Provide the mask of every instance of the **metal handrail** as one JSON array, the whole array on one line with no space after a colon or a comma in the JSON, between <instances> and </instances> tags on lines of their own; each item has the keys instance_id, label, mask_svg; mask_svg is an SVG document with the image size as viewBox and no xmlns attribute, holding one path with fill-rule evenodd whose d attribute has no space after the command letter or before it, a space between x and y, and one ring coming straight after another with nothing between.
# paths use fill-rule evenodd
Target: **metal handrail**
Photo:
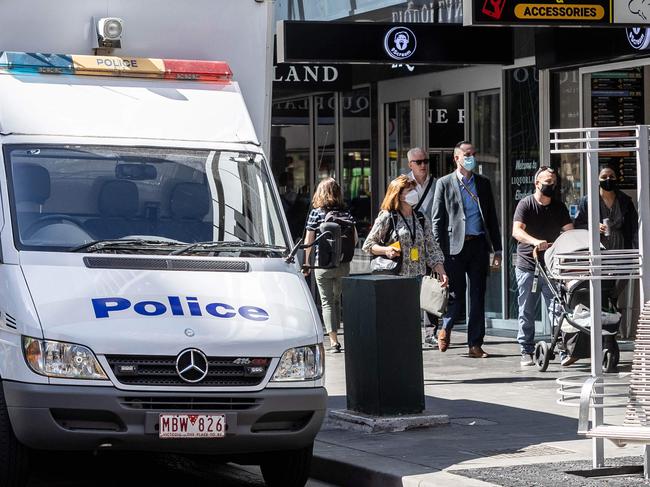
<instances>
[{"instance_id":1,"label":"metal handrail","mask_svg":"<svg viewBox=\"0 0 650 487\"><path fill-rule=\"evenodd\" d=\"M569 133L592 132L623 131L638 131L638 126L635 125L631 126L622 126L600 127L592 127L572 128L552 129L550 133Z\"/></svg>"},{"instance_id":2,"label":"metal handrail","mask_svg":"<svg viewBox=\"0 0 650 487\"><path fill-rule=\"evenodd\" d=\"M560 144L571 143L590 142L594 140L612 141L614 138L616 142L636 142L639 137L631 136L624 136L622 137L604 137L595 139L591 139L586 137L576 138L567 138L569 139L558 138L550 139L550 143L555 145Z\"/></svg>"},{"instance_id":3,"label":"metal handrail","mask_svg":"<svg viewBox=\"0 0 650 487\"><path fill-rule=\"evenodd\" d=\"M549 267L549 274L554 278L560 280L570 280L578 278L588 280L615 280L624 277L628 279L637 279L643 276L643 260L641 254L636 251L604 251L599 254L592 254L587 251L577 251L570 253L558 253L553 256L555 262ZM600 260L599 264L593 263Z\"/></svg>"},{"instance_id":4,"label":"metal handrail","mask_svg":"<svg viewBox=\"0 0 650 487\"><path fill-rule=\"evenodd\" d=\"M633 152L638 149L635 147L621 147L604 148L595 148L573 149L551 149L550 152L552 154L576 154L597 153L604 152L608 153L623 152Z\"/></svg>"},{"instance_id":5,"label":"metal handrail","mask_svg":"<svg viewBox=\"0 0 650 487\"><path fill-rule=\"evenodd\" d=\"M581 407L581 402L573 400L583 398L583 388L586 381L592 376L578 375L573 376L567 376L556 379L556 383L560 386L556 390L557 394L561 397L555 402L559 405L571 407ZM628 401L594 403L593 399L628 398L629 392L605 392L603 388L612 389L625 387L627 390L629 387L629 380L621 381L609 380L611 376L607 376L607 382L602 383L603 392L592 392L589 396L589 407L600 409L618 408L627 407ZM628 373L619 375L618 377L629 377ZM573 392L578 389L580 392Z\"/></svg>"},{"instance_id":6,"label":"metal handrail","mask_svg":"<svg viewBox=\"0 0 650 487\"><path fill-rule=\"evenodd\" d=\"M622 126L555 129L550 131L550 154L580 154L586 163L586 186L588 190L588 204L590 209L588 217L589 245L591 252L599 254L598 215L598 166L600 154L628 154L636 160L637 206L642 209L650 206L650 190L647 182L650 177L650 125ZM589 280L591 308L599 308L601 304L601 280L624 278L641 278L640 307L646 309L646 313L650 318L650 273L643 272L644 254L650 255L650 221L645 213L639 213L639 258L635 255L612 256L603 251L603 256L587 255L578 258L574 255L565 256L575 262L569 267L570 261L562 262L563 268L549 271L550 275L557 279L580 279ZM600 395L608 393L601 366L602 346L600 335L602 326L600 313L591 313L591 375L583 384L580 391L579 420L578 433L589 435L593 429L593 468L604 466L604 438L616 439L616 430L603 430L606 397ZM644 398L639 403L647 415L650 395L650 382L635 382L630 385L629 399L631 405L640 392ZM645 453L644 473L647 479L650 473L650 427L644 426L647 431ZM635 354L647 354L650 358L650 345L640 341L635 347ZM644 369L647 376L650 369L650 359L634 362L633 367ZM576 399L575 390L564 391L569 401ZM646 324L647 334L650 339L650 327ZM593 414L590 429L590 410Z\"/></svg>"},{"instance_id":7,"label":"metal handrail","mask_svg":"<svg viewBox=\"0 0 650 487\"><path fill-rule=\"evenodd\" d=\"M611 403L610 404L594 402L593 398L624 397L629 397L629 392L624 394L608 395L605 393L594 393L593 390L599 381L598 387L620 387L625 385L629 388L629 383L625 384L621 383L614 384L610 384L603 382L603 376L591 376L585 380L581 388L579 404L578 434L587 434L589 431L589 409L600 409L602 410L611 408L614 409L628 406L628 401ZM564 405L575 405L575 403L568 403Z\"/></svg>"}]
</instances>

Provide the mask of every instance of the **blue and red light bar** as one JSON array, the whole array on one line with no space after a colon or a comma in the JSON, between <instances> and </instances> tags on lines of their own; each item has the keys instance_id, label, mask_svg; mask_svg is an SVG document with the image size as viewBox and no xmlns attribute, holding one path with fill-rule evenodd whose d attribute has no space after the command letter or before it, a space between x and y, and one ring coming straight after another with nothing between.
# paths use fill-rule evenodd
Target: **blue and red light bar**
<instances>
[{"instance_id":1,"label":"blue and red light bar","mask_svg":"<svg viewBox=\"0 0 650 487\"><path fill-rule=\"evenodd\" d=\"M109 56L74 55L12 52L0 52L0 72L13 73L29 73L110 76L169 79L220 82L227 82L232 80L232 72L227 63L216 61L184 60Z\"/></svg>"}]
</instances>

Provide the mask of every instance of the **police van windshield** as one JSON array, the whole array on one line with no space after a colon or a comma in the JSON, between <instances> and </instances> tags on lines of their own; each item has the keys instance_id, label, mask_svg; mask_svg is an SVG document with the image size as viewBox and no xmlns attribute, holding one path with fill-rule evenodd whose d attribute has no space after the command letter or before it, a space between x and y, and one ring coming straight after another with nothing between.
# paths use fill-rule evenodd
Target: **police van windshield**
<instances>
[{"instance_id":1,"label":"police van windshield","mask_svg":"<svg viewBox=\"0 0 650 487\"><path fill-rule=\"evenodd\" d=\"M19 249L69 251L95 241L119 239L164 243L181 248L196 242L227 242L286 247L287 241L268 175L261 155L253 153L183 149L86 146L43 146L5 145L5 162L8 176L16 245Z\"/></svg>"}]
</instances>

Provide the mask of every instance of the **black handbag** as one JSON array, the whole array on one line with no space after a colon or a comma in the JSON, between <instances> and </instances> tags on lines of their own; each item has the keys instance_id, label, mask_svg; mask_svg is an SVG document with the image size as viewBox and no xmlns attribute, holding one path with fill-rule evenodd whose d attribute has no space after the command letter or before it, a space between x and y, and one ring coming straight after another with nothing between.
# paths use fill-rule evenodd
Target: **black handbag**
<instances>
[{"instance_id":1,"label":"black handbag","mask_svg":"<svg viewBox=\"0 0 650 487\"><path fill-rule=\"evenodd\" d=\"M394 259L390 259L384 256L374 256L371 261L370 264L371 273L379 275L398 275L401 269L402 263L402 257L400 252L400 255ZM399 241L399 237L397 233L394 213L390 212L391 224L384 241L383 245L386 246Z\"/></svg>"}]
</instances>

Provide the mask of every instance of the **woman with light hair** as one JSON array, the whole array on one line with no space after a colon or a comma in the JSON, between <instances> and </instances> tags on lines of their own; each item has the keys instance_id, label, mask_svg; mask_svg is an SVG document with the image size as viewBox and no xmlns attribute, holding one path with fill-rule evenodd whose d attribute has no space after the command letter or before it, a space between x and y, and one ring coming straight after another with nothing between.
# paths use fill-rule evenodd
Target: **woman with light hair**
<instances>
[{"instance_id":1,"label":"woman with light hair","mask_svg":"<svg viewBox=\"0 0 650 487\"><path fill-rule=\"evenodd\" d=\"M419 199L415 187L416 182L403 174L392 181L389 185L379 213L370 232L363 245L363 250L375 256L384 256L389 259L401 258L400 276L421 277L427 274L427 266L437 273L442 284L446 287L448 280L444 265L444 255L434 238L430 221L413 210ZM393 231L398 236L399 247L389 244Z\"/></svg>"}]
</instances>

